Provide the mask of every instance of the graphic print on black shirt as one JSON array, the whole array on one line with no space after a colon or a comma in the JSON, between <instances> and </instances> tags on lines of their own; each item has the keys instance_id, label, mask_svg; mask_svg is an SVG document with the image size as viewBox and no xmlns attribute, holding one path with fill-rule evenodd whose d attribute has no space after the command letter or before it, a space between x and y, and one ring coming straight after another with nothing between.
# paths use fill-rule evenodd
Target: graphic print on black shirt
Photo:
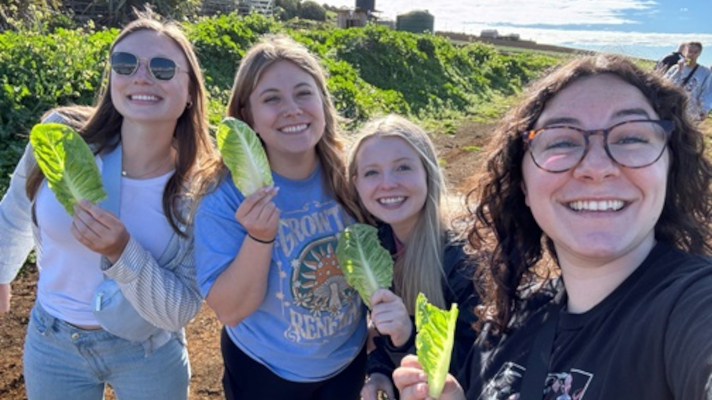
<instances>
[{"instance_id":1,"label":"graphic print on black shirt","mask_svg":"<svg viewBox=\"0 0 712 400\"><path fill-rule=\"evenodd\" d=\"M543 400L582 400L593 378L593 374L577 369L572 369L568 372L552 373L548 373L543 389ZM487 385L482 394L479 400L517 400L521 397L519 392L523 376L525 372L526 368L513 362L506 362L491 381Z\"/></svg>"}]
</instances>

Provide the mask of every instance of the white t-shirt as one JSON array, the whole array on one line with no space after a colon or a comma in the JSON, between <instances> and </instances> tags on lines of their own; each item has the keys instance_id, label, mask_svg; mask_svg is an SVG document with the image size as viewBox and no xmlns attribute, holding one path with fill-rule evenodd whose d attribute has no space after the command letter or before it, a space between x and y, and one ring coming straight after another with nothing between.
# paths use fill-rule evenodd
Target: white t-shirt
<instances>
[{"instance_id":1,"label":"white t-shirt","mask_svg":"<svg viewBox=\"0 0 712 400\"><path fill-rule=\"evenodd\" d=\"M41 249L38 253L38 265L40 272L37 294L38 300L50 315L76 325L98 325L92 313L92 299L94 290L102 281L104 277L100 267L101 255L90 250L75 239L70 230L72 218L57 200L45 181L38 191L35 210L41 243ZM134 180L123 176L121 184L120 216L129 234L156 258L160 257L167 245L173 233L170 225L163 212L162 199L165 184L172 175L173 171L162 176L144 180ZM102 166L101 159L96 158L100 170Z\"/></svg>"}]
</instances>

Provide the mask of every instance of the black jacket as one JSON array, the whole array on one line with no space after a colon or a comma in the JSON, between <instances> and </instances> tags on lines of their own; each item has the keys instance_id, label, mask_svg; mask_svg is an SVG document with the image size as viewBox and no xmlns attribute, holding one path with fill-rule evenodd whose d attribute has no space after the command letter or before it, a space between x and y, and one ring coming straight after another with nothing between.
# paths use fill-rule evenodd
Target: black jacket
<instances>
[{"instance_id":1,"label":"black jacket","mask_svg":"<svg viewBox=\"0 0 712 400\"><path fill-rule=\"evenodd\" d=\"M443 268L445 275L443 282L445 300L446 304L457 303L459 311L455 334L455 343L452 355L450 371L454 374L463 367L468 353L477 336L472 326L476 319L473 308L479 304L479 298L475 289L473 278L476 265L463 250L464 242L453 241L448 233L446 246L444 252ZM375 349L368 355L367 374L376 373L382 373L390 378L394 369L400 364L400 360L407 354L415 354L415 327L408 342L400 347L395 347L388 336L374 338ZM395 258L396 252L395 238L390 226L382 223L379 227L379 238L382 244ZM414 326L414 317L410 316Z\"/></svg>"}]
</instances>

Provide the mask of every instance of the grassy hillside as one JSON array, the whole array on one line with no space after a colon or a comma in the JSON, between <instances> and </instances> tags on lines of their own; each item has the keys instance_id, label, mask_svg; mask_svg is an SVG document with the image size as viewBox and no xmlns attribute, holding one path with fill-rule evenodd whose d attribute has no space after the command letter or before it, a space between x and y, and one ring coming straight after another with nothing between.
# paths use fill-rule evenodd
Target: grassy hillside
<instances>
[{"instance_id":1,"label":"grassy hillside","mask_svg":"<svg viewBox=\"0 0 712 400\"><path fill-rule=\"evenodd\" d=\"M392 31L382 27L341 30L328 25L291 23L287 25L256 15L245 17L222 15L185 23L185 28L194 44L203 67L210 96L211 122L217 123L223 114L235 72L245 51L265 33L284 33L290 35L319 55L330 75L329 87L338 110L346 119L346 129L350 128L376 114L396 112L423 120L435 121L446 128L462 117L491 114L494 101L517 93L525 83L559 60L555 57L531 53L505 54L488 45L477 43L458 45L443 37ZM85 27L77 29L7 31L0 34L0 131L0 193L4 192L10 174L26 143L26 134L44 112L58 105L92 103L106 65L108 47L118 32L114 29L96 29Z\"/></svg>"}]
</instances>

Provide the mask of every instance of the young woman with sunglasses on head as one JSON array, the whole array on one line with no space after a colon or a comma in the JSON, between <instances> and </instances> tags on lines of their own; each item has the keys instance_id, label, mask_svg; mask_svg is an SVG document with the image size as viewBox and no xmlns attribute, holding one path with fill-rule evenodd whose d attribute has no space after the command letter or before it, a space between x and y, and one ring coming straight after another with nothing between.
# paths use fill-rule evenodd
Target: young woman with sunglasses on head
<instances>
[{"instance_id":1,"label":"young woman with sunglasses on head","mask_svg":"<svg viewBox=\"0 0 712 400\"><path fill-rule=\"evenodd\" d=\"M363 400L379 400L378 392L385 392L390 399L395 399L395 390L391 378L392 372L405 354L415 354L415 333L414 319L416 298L421 291L431 303L443 309L448 309L452 303L457 303L460 310L456 331L456 342L450 370L456 371L462 366L476 336L472 325L475 321L474 308L479 302L472 279L474 263L463 250L464 240L456 240L455 233L449 230L448 193L435 149L427 133L420 127L400 116L391 115L371 121L363 127L349 153L348 161L349 181L352 192L368 221L378 225L380 242L390 251L394 259L394 284L392 288L375 291L371 299L371 322L374 328L374 349L369 353L367 369L368 377L361 394Z\"/></svg>"},{"instance_id":2,"label":"young woman with sunglasses on head","mask_svg":"<svg viewBox=\"0 0 712 400\"><path fill-rule=\"evenodd\" d=\"M196 216L196 255L198 280L202 294L223 324L221 346L225 368L223 382L227 399L357 400L364 378L366 329L364 307L354 289L348 286L335 256L338 236L354 219L347 212L356 209L346 192L345 167L342 156L343 146L337 131L337 116L329 96L324 73L316 57L303 46L284 36L272 36L253 46L245 55L237 72L226 114L249 123L262 141L275 183L247 196L238 190L226 169L217 176L217 188L203 198Z\"/></svg>"},{"instance_id":3,"label":"young woman with sunglasses on head","mask_svg":"<svg viewBox=\"0 0 712 400\"><path fill-rule=\"evenodd\" d=\"M493 245L493 258L479 269L484 283L480 351L474 353L468 368L458 375L462 386L449 375L441 399L644 399L673 400L712 398L712 274L710 216L712 209L711 166L704 153L704 136L687 118L685 94L657 76L644 71L620 56L600 56L573 60L535 85L521 105L510 113L496 133L481 185L470 197L475 222L469 235L474 246ZM409 357L393 375L403 399L425 399L427 386L417 361ZM541 297L549 294L552 300L538 306Z\"/></svg>"},{"instance_id":4,"label":"young woman with sunglasses on head","mask_svg":"<svg viewBox=\"0 0 712 400\"><path fill-rule=\"evenodd\" d=\"M74 218L67 214L49 189L29 147L13 175L11 185L0 206L1 253L0 270L0 309L9 309L9 284L32 247L37 247L40 274L36 304L31 313L23 359L26 390L29 400L65 399L102 400L106 384L111 385L118 399L187 399L190 371L183 328L194 316L202 304L195 277L190 210L202 170L219 165L208 134L203 78L195 53L178 24L158 22L149 11L125 27L112 44L106 82L94 108L69 107L57 109L44 118L45 122L62 122L77 129L95 153L99 170L106 171L110 153L116 161L115 173L103 182L118 182L116 214L84 200L74 208ZM95 316L94 290L108 278L115 280L123 296L140 317L158 329L143 341L129 340L106 331Z\"/></svg>"}]
</instances>

